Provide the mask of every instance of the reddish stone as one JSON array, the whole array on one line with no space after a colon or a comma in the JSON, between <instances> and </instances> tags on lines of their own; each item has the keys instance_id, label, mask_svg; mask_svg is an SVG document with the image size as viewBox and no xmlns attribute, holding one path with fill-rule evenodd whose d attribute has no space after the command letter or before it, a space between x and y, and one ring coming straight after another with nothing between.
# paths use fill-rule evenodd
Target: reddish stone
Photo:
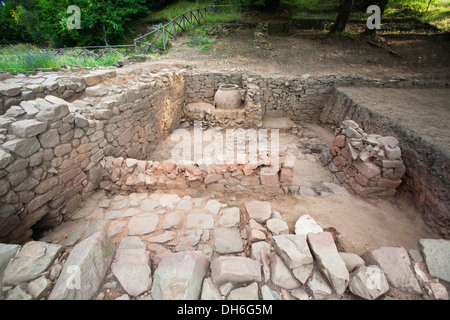
<instances>
[{"instance_id":1,"label":"reddish stone","mask_svg":"<svg viewBox=\"0 0 450 320\"><path fill-rule=\"evenodd\" d=\"M368 179L364 176L361 174L359 173L354 176L355 181L359 183L360 185L365 186L367 185L368 181Z\"/></svg>"},{"instance_id":2,"label":"reddish stone","mask_svg":"<svg viewBox=\"0 0 450 320\"><path fill-rule=\"evenodd\" d=\"M295 170L292 168L284 168L284 166L281 170L280 178L280 182L285 183L291 184L293 179L295 175Z\"/></svg>"},{"instance_id":3,"label":"reddish stone","mask_svg":"<svg viewBox=\"0 0 450 320\"><path fill-rule=\"evenodd\" d=\"M337 136L336 136L332 145L333 147L337 147L342 148L345 146L346 139L345 135L339 135Z\"/></svg>"},{"instance_id":4,"label":"reddish stone","mask_svg":"<svg viewBox=\"0 0 450 320\"><path fill-rule=\"evenodd\" d=\"M356 169L368 179L369 179L376 176L381 174L381 170L380 169L377 165L370 163L365 163L360 161L356 161L352 164Z\"/></svg>"},{"instance_id":5,"label":"reddish stone","mask_svg":"<svg viewBox=\"0 0 450 320\"><path fill-rule=\"evenodd\" d=\"M159 166L159 169L161 169L166 173L170 173L175 170L176 166L176 163L172 160L169 159L169 160L162 161Z\"/></svg>"},{"instance_id":6,"label":"reddish stone","mask_svg":"<svg viewBox=\"0 0 450 320\"><path fill-rule=\"evenodd\" d=\"M269 167L262 167L260 173L260 180L262 185L273 186L278 186L279 184L279 180L278 171L273 170Z\"/></svg>"},{"instance_id":7,"label":"reddish stone","mask_svg":"<svg viewBox=\"0 0 450 320\"><path fill-rule=\"evenodd\" d=\"M378 187L393 188L397 188L402 182L402 180L393 180L380 178L378 181L377 185Z\"/></svg>"}]
</instances>

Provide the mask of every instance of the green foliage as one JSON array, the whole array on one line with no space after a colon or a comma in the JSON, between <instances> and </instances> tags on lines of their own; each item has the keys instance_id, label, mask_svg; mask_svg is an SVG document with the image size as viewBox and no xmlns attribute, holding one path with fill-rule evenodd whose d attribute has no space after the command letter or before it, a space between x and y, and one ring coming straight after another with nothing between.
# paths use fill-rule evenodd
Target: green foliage
<instances>
[{"instance_id":1,"label":"green foliage","mask_svg":"<svg viewBox=\"0 0 450 320\"><path fill-rule=\"evenodd\" d=\"M210 32L209 26L201 26L189 31L189 33L190 39L187 44L189 46L202 46L199 51L204 51L209 50L213 47L211 45L217 40L213 37L209 36Z\"/></svg>"},{"instance_id":2,"label":"green foliage","mask_svg":"<svg viewBox=\"0 0 450 320\"><path fill-rule=\"evenodd\" d=\"M8 46L1 50L0 51L0 70L17 72L32 71L38 68L55 68L64 65L75 65L79 64L85 67L106 66L111 66L115 62L122 58L122 54L115 52L106 53L101 59L96 59L96 55L86 54L78 55L80 51L67 52L67 54L55 56L52 52L41 51L34 47L34 46L21 44L21 45Z\"/></svg>"}]
</instances>

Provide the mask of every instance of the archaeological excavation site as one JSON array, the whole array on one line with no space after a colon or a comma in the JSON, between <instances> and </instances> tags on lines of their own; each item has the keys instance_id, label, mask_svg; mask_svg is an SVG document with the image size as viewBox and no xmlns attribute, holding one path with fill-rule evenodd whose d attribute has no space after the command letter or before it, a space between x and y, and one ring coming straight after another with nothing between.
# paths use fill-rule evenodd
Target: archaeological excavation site
<instances>
[{"instance_id":1,"label":"archaeological excavation site","mask_svg":"<svg viewBox=\"0 0 450 320\"><path fill-rule=\"evenodd\" d=\"M317 300L334 299L351 300L372 299L447 300L450 281L450 235L448 87L447 80L405 78L377 79L354 74L334 74L289 76L260 74L244 69L212 70L151 60L115 68L99 68L70 71L37 72L31 75L0 73L0 300ZM430 103L440 115L431 122L425 110L412 106Z\"/></svg>"}]
</instances>

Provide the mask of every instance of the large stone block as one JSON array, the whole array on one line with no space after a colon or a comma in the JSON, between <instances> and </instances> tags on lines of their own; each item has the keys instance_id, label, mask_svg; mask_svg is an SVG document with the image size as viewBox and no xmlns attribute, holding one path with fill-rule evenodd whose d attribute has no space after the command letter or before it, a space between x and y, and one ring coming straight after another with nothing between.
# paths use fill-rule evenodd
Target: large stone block
<instances>
[{"instance_id":1,"label":"large stone block","mask_svg":"<svg viewBox=\"0 0 450 320\"><path fill-rule=\"evenodd\" d=\"M382 247L377 249L371 250L366 252L361 256L367 265L376 265L382 269L388 281L391 286L398 289L413 293L421 294L422 291L416 278L413 272L407 251L402 247Z\"/></svg>"},{"instance_id":2,"label":"large stone block","mask_svg":"<svg viewBox=\"0 0 450 320\"><path fill-rule=\"evenodd\" d=\"M51 300L86 300L91 299L98 290L111 263L114 256L115 249L115 245L113 241L107 237L105 233L99 232L79 243L74 247L66 261L59 277L48 299Z\"/></svg>"},{"instance_id":3,"label":"large stone block","mask_svg":"<svg viewBox=\"0 0 450 320\"><path fill-rule=\"evenodd\" d=\"M307 237L310 248L321 271L326 277L337 294L343 294L343 293L347 287L349 280L349 273L344 262L338 253L337 249L332 236L329 232L316 233L318 234L309 233Z\"/></svg>"},{"instance_id":4,"label":"large stone block","mask_svg":"<svg viewBox=\"0 0 450 320\"><path fill-rule=\"evenodd\" d=\"M30 138L35 136L43 132L47 129L47 123L46 123L32 119L28 119L30 120L26 120L18 121L16 122L11 124L11 129L13 133L14 134L19 137L24 138Z\"/></svg>"},{"instance_id":5,"label":"large stone block","mask_svg":"<svg viewBox=\"0 0 450 320\"><path fill-rule=\"evenodd\" d=\"M152 292L152 296L154 300L196 300L200 298L201 289L203 281L208 272L210 262L201 251L191 251L187 252L169 253L163 257L154 273Z\"/></svg>"},{"instance_id":6,"label":"large stone block","mask_svg":"<svg viewBox=\"0 0 450 320\"><path fill-rule=\"evenodd\" d=\"M211 261L211 277L214 284L219 286L227 282L237 283L260 282L262 279L260 263L252 259L243 257L231 256L221 256Z\"/></svg>"},{"instance_id":7,"label":"large stone block","mask_svg":"<svg viewBox=\"0 0 450 320\"><path fill-rule=\"evenodd\" d=\"M31 138L23 139L18 138L18 139L9 140L3 144L3 148L7 150L24 158L26 158L31 155L38 151L40 147L40 144L38 140L34 137Z\"/></svg>"}]
</instances>

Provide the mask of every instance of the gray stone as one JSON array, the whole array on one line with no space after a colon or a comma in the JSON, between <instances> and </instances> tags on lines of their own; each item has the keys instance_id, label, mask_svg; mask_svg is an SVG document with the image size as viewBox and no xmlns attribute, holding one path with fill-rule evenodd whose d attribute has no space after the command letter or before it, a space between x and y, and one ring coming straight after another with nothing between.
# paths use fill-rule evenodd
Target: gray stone
<instances>
[{"instance_id":1,"label":"gray stone","mask_svg":"<svg viewBox=\"0 0 450 320\"><path fill-rule=\"evenodd\" d=\"M214 226L214 218L209 214L200 214L192 213L187 215L186 228L189 229L212 229Z\"/></svg>"},{"instance_id":2,"label":"gray stone","mask_svg":"<svg viewBox=\"0 0 450 320\"><path fill-rule=\"evenodd\" d=\"M14 259L9 263L4 272L3 285L16 285L33 280L39 277L42 273L48 269L48 268L63 250L60 245L50 244L43 242L31 241L26 243L16 255Z\"/></svg>"},{"instance_id":3,"label":"gray stone","mask_svg":"<svg viewBox=\"0 0 450 320\"><path fill-rule=\"evenodd\" d=\"M221 294L226 297L233 288L234 287L233 283L229 282L222 284L219 289Z\"/></svg>"},{"instance_id":4,"label":"gray stone","mask_svg":"<svg viewBox=\"0 0 450 320\"><path fill-rule=\"evenodd\" d=\"M220 210L222 205L219 201L213 199L209 199L211 200L208 200L203 209L205 213L207 213L214 214L214 215L218 214Z\"/></svg>"},{"instance_id":5,"label":"gray stone","mask_svg":"<svg viewBox=\"0 0 450 320\"><path fill-rule=\"evenodd\" d=\"M295 234L298 235L303 235L306 237L308 233L312 232L313 233L318 233L323 232L323 230L317 222L309 215L306 215L306 214L299 217L295 224Z\"/></svg>"},{"instance_id":6,"label":"gray stone","mask_svg":"<svg viewBox=\"0 0 450 320\"><path fill-rule=\"evenodd\" d=\"M118 249L111 267L112 272L129 295L134 296L140 295L151 288L152 281L150 265L150 257L149 252L144 249Z\"/></svg>"},{"instance_id":7,"label":"gray stone","mask_svg":"<svg viewBox=\"0 0 450 320\"><path fill-rule=\"evenodd\" d=\"M391 286L398 289L413 293L421 294L422 291L417 280L414 275L407 251L402 247L383 247L376 249L365 252L361 257L369 265L376 265L381 268Z\"/></svg>"},{"instance_id":8,"label":"gray stone","mask_svg":"<svg viewBox=\"0 0 450 320\"><path fill-rule=\"evenodd\" d=\"M10 83L9 84L5 83L0 83L0 93L6 96L10 96L10 97L19 95L21 93L21 89L23 87L18 84Z\"/></svg>"},{"instance_id":9,"label":"gray stone","mask_svg":"<svg viewBox=\"0 0 450 320\"><path fill-rule=\"evenodd\" d=\"M124 229L127 224L127 222L118 220L113 220L108 227L107 231L107 235L112 238L113 237L123 232Z\"/></svg>"},{"instance_id":10,"label":"gray stone","mask_svg":"<svg viewBox=\"0 0 450 320\"><path fill-rule=\"evenodd\" d=\"M220 215L219 222L222 226L227 227L236 227L240 225L240 211L238 207L232 207L230 208L225 208L221 210Z\"/></svg>"},{"instance_id":11,"label":"gray stone","mask_svg":"<svg viewBox=\"0 0 450 320\"><path fill-rule=\"evenodd\" d=\"M297 288L295 289L294 289L290 292L293 297L299 300L309 300L310 298L308 294L304 288Z\"/></svg>"},{"instance_id":12,"label":"gray stone","mask_svg":"<svg viewBox=\"0 0 450 320\"><path fill-rule=\"evenodd\" d=\"M53 285L51 280L50 280L44 276L42 276L28 283L27 288L28 292L32 295L34 299L38 300L40 299L49 293Z\"/></svg>"},{"instance_id":13,"label":"gray stone","mask_svg":"<svg viewBox=\"0 0 450 320\"><path fill-rule=\"evenodd\" d=\"M16 139L10 140L4 143L2 147L11 152L20 156L24 158L26 158L38 151L40 147L39 141L34 137L31 138L23 139L17 138L19 139Z\"/></svg>"},{"instance_id":14,"label":"gray stone","mask_svg":"<svg viewBox=\"0 0 450 320\"><path fill-rule=\"evenodd\" d=\"M357 268L365 265L364 260L359 256L357 254L344 252L339 252L339 254L344 262L348 272L352 272Z\"/></svg>"},{"instance_id":15,"label":"gray stone","mask_svg":"<svg viewBox=\"0 0 450 320\"><path fill-rule=\"evenodd\" d=\"M344 187L337 185L333 183L329 183L323 182L322 184L323 186L326 190L327 191L334 194L343 195L348 195L349 193Z\"/></svg>"},{"instance_id":16,"label":"gray stone","mask_svg":"<svg viewBox=\"0 0 450 320\"><path fill-rule=\"evenodd\" d=\"M38 138L40 143L43 148L53 148L59 145L60 143L60 139L59 134L57 129L51 129L41 134Z\"/></svg>"},{"instance_id":17,"label":"gray stone","mask_svg":"<svg viewBox=\"0 0 450 320\"><path fill-rule=\"evenodd\" d=\"M234 289L229 293L227 301L228 300L259 300L258 291L258 286L256 282L254 282L249 285L245 287Z\"/></svg>"},{"instance_id":18,"label":"gray stone","mask_svg":"<svg viewBox=\"0 0 450 320\"><path fill-rule=\"evenodd\" d=\"M108 93L108 89L105 87L101 85L97 85L99 86L94 86L86 88L85 91L85 92L87 96L98 97L106 95Z\"/></svg>"},{"instance_id":19,"label":"gray stone","mask_svg":"<svg viewBox=\"0 0 450 320\"><path fill-rule=\"evenodd\" d=\"M199 299L204 300L222 300L221 294L219 289L213 284L212 279L208 277L204 279L202 287L201 298Z\"/></svg>"},{"instance_id":20,"label":"gray stone","mask_svg":"<svg viewBox=\"0 0 450 320\"><path fill-rule=\"evenodd\" d=\"M261 295L263 300L281 300L281 297L279 293L274 290L270 289L267 285L263 285L262 287L261 285Z\"/></svg>"},{"instance_id":21,"label":"gray stone","mask_svg":"<svg viewBox=\"0 0 450 320\"><path fill-rule=\"evenodd\" d=\"M2 169L9 165L9 164L13 162L14 159L11 154L7 152L2 149L0 149L0 169Z\"/></svg>"},{"instance_id":22,"label":"gray stone","mask_svg":"<svg viewBox=\"0 0 450 320\"><path fill-rule=\"evenodd\" d=\"M331 233L326 232L315 234L310 232L307 237L309 246L320 269L338 295L343 294L349 282L349 273L344 262L338 252Z\"/></svg>"},{"instance_id":23,"label":"gray stone","mask_svg":"<svg viewBox=\"0 0 450 320\"><path fill-rule=\"evenodd\" d=\"M152 296L154 300L195 300L199 299L203 280L207 274L209 269L209 260L199 251L171 253L164 256L159 263L157 269L155 270L153 279Z\"/></svg>"},{"instance_id":24,"label":"gray stone","mask_svg":"<svg viewBox=\"0 0 450 320\"><path fill-rule=\"evenodd\" d=\"M0 274L1 274L8 264L11 259L14 258L17 252L21 247L20 245L14 244L6 244L0 243Z\"/></svg>"},{"instance_id":25,"label":"gray stone","mask_svg":"<svg viewBox=\"0 0 450 320\"><path fill-rule=\"evenodd\" d=\"M14 135L15 135L22 138L30 138L35 136L43 132L47 129L47 123L39 121L32 119L28 119L30 120L24 120L15 122L11 124L11 129Z\"/></svg>"},{"instance_id":26,"label":"gray stone","mask_svg":"<svg viewBox=\"0 0 450 320\"><path fill-rule=\"evenodd\" d=\"M292 274L290 270L283 261L276 253L272 253L270 257L271 262L270 265L271 276L271 280L274 284L278 286L289 290L292 289L297 288L301 286L301 284L297 278Z\"/></svg>"},{"instance_id":27,"label":"gray stone","mask_svg":"<svg viewBox=\"0 0 450 320\"><path fill-rule=\"evenodd\" d=\"M26 284L22 284L18 286L17 286L11 290L8 291L6 300L32 300L33 298L26 290Z\"/></svg>"},{"instance_id":28,"label":"gray stone","mask_svg":"<svg viewBox=\"0 0 450 320\"><path fill-rule=\"evenodd\" d=\"M159 194L158 197L160 205L164 208L166 208L175 209L176 205L182 199L176 194Z\"/></svg>"},{"instance_id":29,"label":"gray stone","mask_svg":"<svg viewBox=\"0 0 450 320\"><path fill-rule=\"evenodd\" d=\"M175 251L181 251L194 250L194 248L200 241L201 237L203 233L203 229L191 229L186 231L179 237L178 242L175 247Z\"/></svg>"},{"instance_id":30,"label":"gray stone","mask_svg":"<svg viewBox=\"0 0 450 320\"><path fill-rule=\"evenodd\" d=\"M66 261L60 276L48 298L50 300L84 300L91 299L98 290L109 267L114 256L115 248L115 244L105 234L99 232L81 242L74 247Z\"/></svg>"},{"instance_id":31,"label":"gray stone","mask_svg":"<svg viewBox=\"0 0 450 320\"><path fill-rule=\"evenodd\" d=\"M272 237L271 241L275 250L289 269L291 269L295 277L303 284L305 283L311 274L313 269L313 259L307 243L305 237L301 235L294 235L290 234L288 235L280 235Z\"/></svg>"},{"instance_id":32,"label":"gray stone","mask_svg":"<svg viewBox=\"0 0 450 320\"><path fill-rule=\"evenodd\" d=\"M155 231L157 227L159 220L159 218L157 214L151 213L147 213L149 214L144 214L137 216L132 217L129 222L128 225L129 235L141 235L150 233Z\"/></svg>"},{"instance_id":33,"label":"gray stone","mask_svg":"<svg viewBox=\"0 0 450 320\"><path fill-rule=\"evenodd\" d=\"M130 300L130 296L128 294L124 294L115 299L116 300Z\"/></svg>"},{"instance_id":34,"label":"gray stone","mask_svg":"<svg viewBox=\"0 0 450 320\"><path fill-rule=\"evenodd\" d=\"M40 112L36 115L36 119L41 121L52 122L59 120L65 116L69 113L69 109L67 104L56 104L49 107L42 108Z\"/></svg>"},{"instance_id":35,"label":"gray stone","mask_svg":"<svg viewBox=\"0 0 450 320\"><path fill-rule=\"evenodd\" d=\"M384 274L382 270L377 266L360 266L351 274L350 279L349 288L352 293L360 297L365 299L372 300L376 299L385 293L389 290L389 286Z\"/></svg>"},{"instance_id":36,"label":"gray stone","mask_svg":"<svg viewBox=\"0 0 450 320\"><path fill-rule=\"evenodd\" d=\"M165 243L175 238L177 234L175 231L166 231L159 235L153 236L146 238L146 242L147 241L151 243Z\"/></svg>"},{"instance_id":37,"label":"gray stone","mask_svg":"<svg viewBox=\"0 0 450 320\"><path fill-rule=\"evenodd\" d=\"M332 290L328 284L324 277L322 277L319 273L315 271L312 276L308 281L307 284L306 284L312 294L313 298L316 300L321 300L326 298L332 295Z\"/></svg>"},{"instance_id":38,"label":"gray stone","mask_svg":"<svg viewBox=\"0 0 450 320\"><path fill-rule=\"evenodd\" d=\"M163 224L163 228L165 229L169 229L175 227L177 227L180 223L180 214L176 212L170 212L164 216Z\"/></svg>"},{"instance_id":39,"label":"gray stone","mask_svg":"<svg viewBox=\"0 0 450 320\"><path fill-rule=\"evenodd\" d=\"M141 238L136 236L131 236L133 237L126 237L121 240L119 245L118 249L146 249L146 245L142 240Z\"/></svg>"},{"instance_id":40,"label":"gray stone","mask_svg":"<svg viewBox=\"0 0 450 320\"><path fill-rule=\"evenodd\" d=\"M271 213L272 215L270 202L253 200L249 202L245 203L245 207L250 219L254 219L256 221L260 223L265 223L266 221L267 220L271 218Z\"/></svg>"},{"instance_id":41,"label":"gray stone","mask_svg":"<svg viewBox=\"0 0 450 320\"><path fill-rule=\"evenodd\" d=\"M450 282L450 240L440 239L419 239L419 248L423 255L428 268L429 272L431 276L436 277L447 282Z\"/></svg>"},{"instance_id":42,"label":"gray stone","mask_svg":"<svg viewBox=\"0 0 450 320\"><path fill-rule=\"evenodd\" d=\"M233 256L221 256L211 261L211 277L214 284L220 286L227 282L238 283L261 282L261 267L259 262L249 258Z\"/></svg>"},{"instance_id":43,"label":"gray stone","mask_svg":"<svg viewBox=\"0 0 450 320\"><path fill-rule=\"evenodd\" d=\"M288 225L285 221L280 219L276 219L272 218L267 220L266 223L267 228L271 231L273 235L278 235L287 234L289 233L289 229Z\"/></svg>"},{"instance_id":44,"label":"gray stone","mask_svg":"<svg viewBox=\"0 0 450 320\"><path fill-rule=\"evenodd\" d=\"M239 230L236 228L215 228L214 231L214 246L216 251L223 254L228 253L234 253L241 252L244 250L242 241Z\"/></svg>"}]
</instances>

